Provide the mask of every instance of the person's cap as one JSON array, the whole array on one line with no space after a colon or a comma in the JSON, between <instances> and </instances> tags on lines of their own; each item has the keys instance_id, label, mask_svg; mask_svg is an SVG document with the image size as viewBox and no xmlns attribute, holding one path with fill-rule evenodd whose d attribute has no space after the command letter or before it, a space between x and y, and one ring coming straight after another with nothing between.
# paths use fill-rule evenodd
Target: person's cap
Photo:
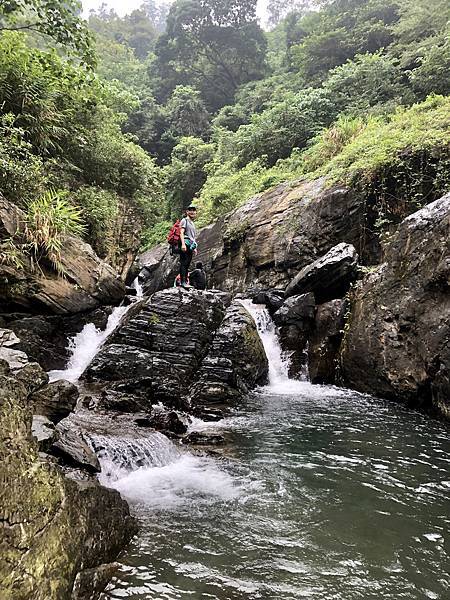
<instances>
[{"instance_id":1,"label":"person's cap","mask_svg":"<svg viewBox=\"0 0 450 600\"><path fill-rule=\"evenodd\" d=\"M197 210L197 207L194 205L189 205L186 210Z\"/></svg>"}]
</instances>

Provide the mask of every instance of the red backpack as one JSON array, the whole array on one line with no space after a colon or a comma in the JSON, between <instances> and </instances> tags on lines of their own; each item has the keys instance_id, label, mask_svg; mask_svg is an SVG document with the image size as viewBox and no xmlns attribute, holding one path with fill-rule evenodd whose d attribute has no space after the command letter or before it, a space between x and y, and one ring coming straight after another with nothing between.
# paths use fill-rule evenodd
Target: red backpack
<instances>
[{"instance_id":1,"label":"red backpack","mask_svg":"<svg viewBox=\"0 0 450 600\"><path fill-rule=\"evenodd\" d=\"M178 253L179 251L180 235L181 231L180 230L180 220L177 220L173 225L168 233L167 240L169 244L170 248L171 254Z\"/></svg>"}]
</instances>

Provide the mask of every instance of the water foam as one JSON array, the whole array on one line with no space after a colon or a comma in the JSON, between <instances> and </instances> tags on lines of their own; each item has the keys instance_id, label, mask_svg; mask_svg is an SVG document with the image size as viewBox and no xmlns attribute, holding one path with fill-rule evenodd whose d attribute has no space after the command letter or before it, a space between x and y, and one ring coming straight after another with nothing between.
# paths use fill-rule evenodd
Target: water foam
<instances>
[{"instance_id":1,"label":"water foam","mask_svg":"<svg viewBox=\"0 0 450 600\"><path fill-rule=\"evenodd\" d=\"M177 510L204 502L231 500L239 496L239 488L231 476L217 468L213 459L205 456L196 456L188 453L182 455L172 463L159 467L141 468L112 483L111 487L117 490L129 501L157 509L170 510Z\"/></svg>"}]
</instances>

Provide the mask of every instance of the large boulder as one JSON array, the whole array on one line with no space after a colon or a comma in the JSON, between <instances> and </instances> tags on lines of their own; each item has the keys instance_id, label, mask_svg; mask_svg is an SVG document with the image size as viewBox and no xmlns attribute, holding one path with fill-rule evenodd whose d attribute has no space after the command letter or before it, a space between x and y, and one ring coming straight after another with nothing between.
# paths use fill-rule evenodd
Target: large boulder
<instances>
[{"instance_id":1,"label":"large boulder","mask_svg":"<svg viewBox=\"0 0 450 600\"><path fill-rule=\"evenodd\" d=\"M308 322L314 319L315 311L315 295L311 292L306 293L293 296L287 299L273 315L273 320L277 326L295 325L304 330L304 321Z\"/></svg>"},{"instance_id":2,"label":"large boulder","mask_svg":"<svg viewBox=\"0 0 450 600\"><path fill-rule=\"evenodd\" d=\"M85 376L88 382L108 382L107 400L110 408L116 406L135 408L129 401L129 395L138 397L140 410L149 409L154 402L162 401L176 407L188 393L189 386L212 340L214 333L221 323L230 298L221 292L201 292L193 290L188 291L181 288L172 288L156 293L142 304L140 310L125 322L108 340L86 371Z\"/></svg>"},{"instance_id":3,"label":"large boulder","mask_svg":"<svg viewBox=\"0 0 450 600\"><path fill-rule=\"evenodd\" d=\"M115 304L123 298L125 291L125 285L114 269L95 254L90 245L77 237L66 236L63 241L61 251L61 263L65 276L61 277L44 262L37 269L28 256L19 250L15 260L0 262L0 301L10 306L19 306L34 310L40 310L44 308L48 311L59 314L79 313L90 310L102 304ZM0 243L6 239L19 236L25 220L25 214L14 205L0 196Z\"/></svg>"},{"instance_id":4,"label":"large boulder","mask_svg":"<svg viewBox=\"0 0 450 600\"><path fill-rule=\"evenodd\" d=\"M373 217L362 194L343 186L330 187L324 179L312 181L302 180L281 184L250 199L246 203L213 224L201 230L198 237L199 247L198 259L203 262L207 270L209 287L215 287L235 293L245 291L254 285L260 289L284 288L301 269L326 253L333 247L343 242L352 244L360 254L363 264L375 264L380 258L378 238L368 220ZM147 276L146 286L149 293L172 284L177 271L178 259L167 254L167 243L151 253L154 258L158 254L158 263Z\"/></svg>"},{"instance_id":5,"label":"large boulder","mask_svg":"<svg viewBox=\"0 0 450 600\"><path fill-rule=\"evenodd\" d=\"M53 423L57 423L69 415L75 408L79 394L77 386L68 381L62 380L58 380L46 385L30 395L30 399L33 404L33 414L42 415L48 417Z\"/></svg>"},{"instance_id":6,"label":"large boulder","mask_svg":"<svg viewBox=\"0 0 450 600\"><path fill-rule=\"evenodd\" d=\"M344 339L341 357L342 374L345 383L358 390L430 408L450 418L450 246L450 193L403 220L385 251L386 262L359 284L353 296L351 316Z\"/></svg>"},{"instance_id":7,"label":"large boulder","mask_svg":"<svg viewBox=\"0 0 450 600\"><path fill-rule=\"evenodd\" d=\"M89 587L89 576L95 590L96 570L102 563L111 563L136 531L136 524L129 514L128 507L116 491L103 488L93 479L82 483L65 478L57 467L39 456L37 444L31 437L31 411L26 389L15 377L9 374L0 376L0 460L0 517L2 533L0 537L0 597L5 600L58 600L70 598L77 574L87 572L84 578L85 588Z\"/></svg>"},{"instance_id":8,"label":"large boulder","mask_svg":"<svg viewBox=\"0 0 450 600\"><path fill-rule=\"evenodd\" d=\"M227 310L224 320L215 335L208 353L201 365L198 375L198 380L192 388L190 395L191 404L196 412L208 417L208 411L217 412L217 405L222 406L229 405L241 397L258 384L266 382L268 371L268 361L254 321L251 316L238 300L235 300Z\"/></svg>"},{"instance_id":9,"label":"large boulder","mask_svg":"<svg viewBox=\"0 0 450 600\"><path fill-rule=\"evenodd\" d=\"M351 284L357 277L358 256L355 249L351 244L341 243L329 250L326 254L302 269L288 285L285 292L287 297L309 292L313 292L318 303L324 303L334 299L342 297L348 290Z\"/></svg>"}]
</instances>

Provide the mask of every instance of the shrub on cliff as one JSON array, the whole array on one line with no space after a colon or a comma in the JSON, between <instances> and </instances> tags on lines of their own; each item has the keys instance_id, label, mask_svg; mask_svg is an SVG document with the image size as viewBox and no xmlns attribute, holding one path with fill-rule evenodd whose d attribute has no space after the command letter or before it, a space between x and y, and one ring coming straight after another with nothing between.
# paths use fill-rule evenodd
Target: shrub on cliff
<instances>
[{"instance_id":1,"label":"shrub on cliff","mask_svg":"<svg viewBox=\"0 0 450 600\"><path fill-rule=\"evenodd\" d=\"M323 130L305 151L294 150L288 159L280 160L269 169L261 160L251 162L241 170L231 161L212 172L201 192L199 199L201 224L206 224L216 217L243 203L254 194L263 191L280 182L304 177L315 178L326 176L330 183L337 182L366 187L366 192L382 205L391 194L394 203L398 201L397 210L403 202L410 202L412 207L431 201L446 191L450 184L450 158L448 138L448 113L450 109L450 97L432 96L424 102L413 105L410 109L400 108L392 116L363 118L341 117L330 127ZM392 204L388 212L396 209ZM405 213L404 208L398 214Z\"/></svg>"}]
</instances>

